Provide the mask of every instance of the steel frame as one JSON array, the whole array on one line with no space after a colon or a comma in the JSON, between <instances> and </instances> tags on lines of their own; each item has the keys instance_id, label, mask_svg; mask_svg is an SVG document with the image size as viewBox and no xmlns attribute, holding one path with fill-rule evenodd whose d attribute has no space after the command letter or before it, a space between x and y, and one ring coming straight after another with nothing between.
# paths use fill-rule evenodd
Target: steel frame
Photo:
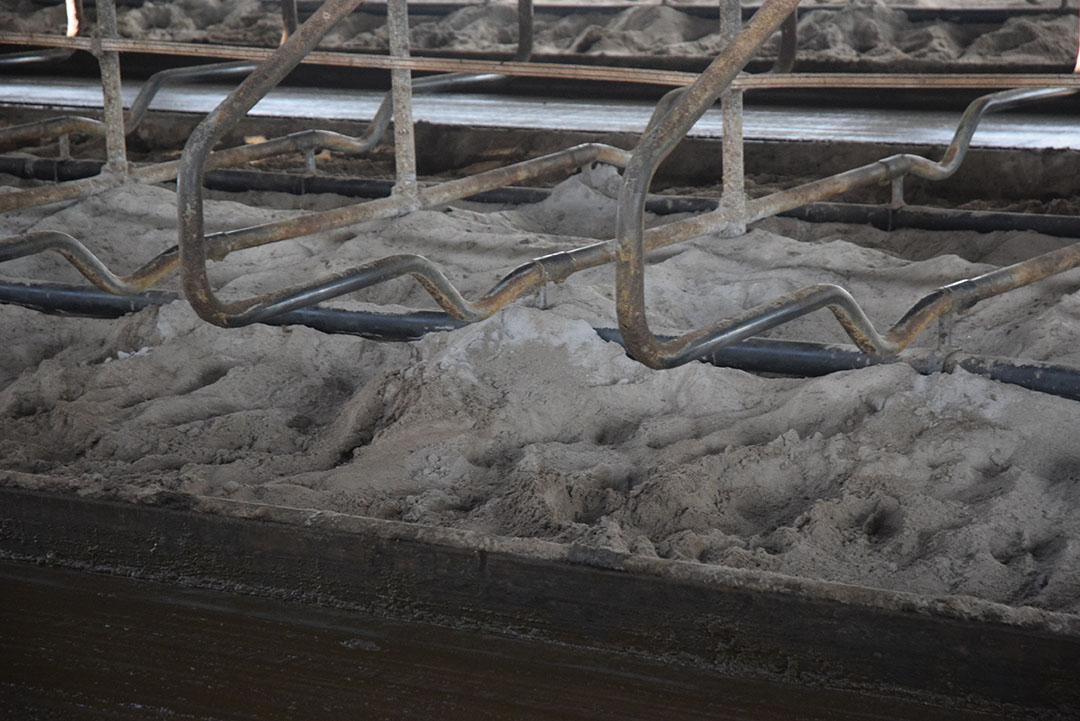
<instances>
[{"instance_id":1,"label":"steel frame","mask_svg":"<svg viewBox=\"0 0 1080 721\"><path fill-rule=\"evenodd\" d=\"M739 74L757 48L781 27L792 27L799 0L766 0L741 30L738 1L726 0L722 20L729 45L691 85L668 93L658 104L644 134L632 152L601 144L588 144L461 179L424 187L417 183L411 116L411 93L465 83L499 81L502 77L448 76L412 83L410 75L406 0L388 0L393 88L364 137L358 139L322 131L307 131L255 145L210 152L217 142L268 92L312 52L321 38L362 0L327 0L313 16L288 34L281 46L257 66L224 64L211 72L247 72L247 78L192 132L180 160L128 170L123 151L123 121L108 97L120 79L110 72L116 51L101 51L110 170L96 177L0 196L0 211L86 195L133 180L153 183L177 177L178 243L127 277L116 276L73 237L60 233L34 233L0 241L0 261L44 250L62 253L94 284L110 293L137 294L179 266L184 295L200 317L224 328L271 321L274 317L403 275L414 276L448 314L468 323L486 318L521 294L564 280L579 270L615 262L618 327L630 355L652 368L666 368L688 362L819 309L829 308L861 351L882 359L900 352L935 319L967 309L982 300L1080 265L1080 243L938 289L917 302L887 333L879 333L853 297L839 285L812 285L713 325L672 339L657 339L648 326L644 292L644 252L708 233L727 235L743 233L747 224L859 187L892 182L894 205L902 204L902 179L907 175L943 181L959 168L978 122L986 113L1077 91L1075 87L1005 91L982 97L968 108L942 161L904 154L751 201L746 197L743 179ZM373 219L394 217L557 171L570 172L597 162L624 168L614 239L534 259L512 271L487 293L472 302L463 297L436 265L419 255L401 254L376 259L347 271L253 298L225 301L218 299L206 275L206 262L239 250ZM203 229L202 190L206 170L245 163L281 152L304 152L310 157L316 147L364 153L386 129L393 115L397 177L392 196L298 218L208 235ZM722 200L717 210L645 231L643 219L645 202L656 168L716 100L722 100L725 125ZM519 0L519 62L531 54L532 0ZM113 0L101 0L103 37L114 36ZM58 134L73 127L53 120L40 131ZM6 132L13 143L31 131L17 127ZM790 70L791 54L784 51L777 71ZM143 87L150 95L167 77ZM99 124L79 125L75 128L101 132ZM142 116L133 109L130 127Z\"/></svg>"}]
</instances>

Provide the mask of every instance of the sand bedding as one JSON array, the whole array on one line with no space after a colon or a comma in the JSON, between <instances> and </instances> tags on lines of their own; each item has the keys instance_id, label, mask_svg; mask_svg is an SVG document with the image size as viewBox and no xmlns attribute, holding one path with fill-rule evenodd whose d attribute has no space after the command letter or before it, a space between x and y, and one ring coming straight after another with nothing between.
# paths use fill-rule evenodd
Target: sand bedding
<instances>
[{"instance_id":1,"label":"sand bedding","mask_svg":"<svg viewBox=\"0 0 1080 721\"><path fill-rule=\"evenodd\" d=\"M1042 14L1013 16L1002 23L964 25L943 21L912 21L899 5L910 7L919 3L854 0L815 10L813 1L801 4L798 61L805 67L830 67L887 72L941 71L945 66L959 72L986 67L1060 66L1062 73L1071 70L1076 59L1078 27L1076 12L1060 11L1060 3L1016 0L1015 8L1047 10ZM724 47L716 20L664 5L644 3L622 11L561 14L537 11L534 22L534 49L537 54L573 54L605 57L662 55L713 57ZM274 47L281 40L282 28L278 9L259 0L149 0L138 7L118 7L119 32L123 37ZM444 16L414 15L410 18L411 44L415 51L515 52L517 39L517 3L475 4ZM384 15L359 11L343 21L324 38L321 48L362 52L385 52L389 44ZM12 32L64 32L65 18L63 6L44 7L29 0L1 0L0 26ZM772 59L777 53L778 37L763 46L758 59Z\"/></svg>"},{"instance_id":2,"label":"sand bedding","mask_svg":"<svg viewBox=\"0 0 1080 721\"><path fill-rule=\"evenodd\" d=\"M9 341L0 362L0 483L144 502L184 493L335 511L931 594L968 594L992 601L1080 614L1080 454L1076 442L1080 404L967 374L921 376L902 363L811 379L767 378L695 363L665 372L648 370L596 335L592 327L614 325L613 271L604 267L581 273L537 298L522 299L485 322L409 344L384 344L297 327L223 330L199 321L183 301L109 322L58 318L10 306L0 308L0 334ZM833 282L848 287L880 328L932 288L1063 245L1038 234L892 232L772 219L733 239L702 237L655 255L647 271L648 308L656 332L693 329L811 283ZM543 203L511 209L459 204L238 253L210 269L213 282L229 299L262 292L398 251L418 252L438 262L468 297L477 297L520 261L613 234L612 170L599 169L567 180ZM1076 15L1020 18L984 32L910 22L902 11L874 2L802 15L800 59L853 58L897 68L941 61L1074 63ZM7 214L0 219L0 237L46 228L71 232L123 273L175 242L175 195L166 187L130 186L78 201ZM954 341L964 351L1079 365L1080 271L981 304L957 320ZM538 52L710 54L716 35L670 7L641 7L612 16L537 17ZM122 9L122 32L137 37L275 44L280 20L255 2L182 1ZM510 7L459 10L437 27L413 22L416 48L513 49L514 13ZM341 308L433 308L416 282L402 278L333 303ZM298 213L218 199L207 203L208 230L242 227ZM66 262L51 254L0 264L1 277L83 283ZM327 46L367 51L384 47L383 19L357 14L327 39ZM821 311L774 332L777 337L836 342L847 340L831 316ZM0 24L16 32L55 22L57 9L8 0Z\"/></svg>"},{"instance_id":3,"label":"sand bedding","mask_svg":"<svg viewBox=\"0 0 1080 721\"><path fill-rule=\"evenodd\" d=\"M0 326L10 345L0 364L0 477L5 484L148 502L178 492L350 513L933 594L968 594L1009 604L1080 613L1080 454L1075 447L1077 403L962 373L922 376L901 364L806 379L767 378L695 363L669 371L649 371L591 329L615 324L612 270L600 267L547 290L544 310L525 298L485 322L409 344L384 344L297 327L223 330L199 321L183 301L109 322L52 317L13 307L0 308ZM662 252L648 267L648 303L654 329L676 331L700 326L809 283L836 282L849 288L879 326L893 322L903 308L932 288L1062 244L1032 233L879 232L774 219L735 239L703 237ZM239 253L212 267L212 278L225 297L242 297L401 250L420 252L442 265L468 296L475 297L521 260L611 235L615 203L606 195L615 171L601 168L563 182L549 200L533 206L495 210L476 205L430 210ZM52 228L73 233L123 272L175 241L173 191L134 185L80 201L9 214L2 219L2 235ZM1080 364L1074 333L1080 312L1077 271L980 305L958 320L954 338L965 351ZM415 282L404 278L335 302L340 308L435 307ZM210 230L249 225L296 213L211 200L207 209ZM2 276L80 282L62 258L48 255L4 263ZM789 338L842 342L844 334L824 311L775 332Z\"/></svg>"}]
</instances>

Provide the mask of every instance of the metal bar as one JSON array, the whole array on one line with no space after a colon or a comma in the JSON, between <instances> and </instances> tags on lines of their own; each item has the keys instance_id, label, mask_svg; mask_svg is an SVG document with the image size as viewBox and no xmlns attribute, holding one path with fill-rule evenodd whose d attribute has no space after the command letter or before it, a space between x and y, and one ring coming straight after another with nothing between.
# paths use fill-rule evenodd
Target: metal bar
<instances>
[{"instance_id":1,"label":"metal bar","mask_svg":"<svg viewBox=\"0 0 1080 721\"><path fill-rule=\"evenodd\" d=\"M618 246L616 262L617 304L620 328L632 356L653 368L677 366L712 351L827 306L862 351L882 355L897 354L934 319L989 297L1069 269L1080 263L1080 249L1064 249L997 272L988 279L977 278L953 288L940 289L919 304L884 336L879 334L853 298L840 286L817 285L804 288L713 326L694 331L669 341L661 341L649 330L644 304L644 251L650 247L644 238L643 221L644 198L654 169L672 145L669 138L649 143L653 135L675 126L668 119L676 115L684 132L693 122L675 114L688 103L686 90L661 120L650 123L653 129L640 143L625 171L617 218ZM1022 103L1069 94L1071 89L1012 90L978 99L965 112L952 142L938 163L915 155L896 155L876 163L748 202L749 220L759 220L863 185L885 182L908 173L936 181L950 177L960 165L978 123L987 112L1010 108ZM722 204L718 210L693 220L707 227L710 216L715 222L714 229L731 228L732 212Z\"/></svg>"},{"instance_id":2,"label":"metal bar","mask_svg":"<svg viewBox=\"0 0 1080 721\"><path fill-rule=\"evenodd\" d=\"M722 203L733 223L732 232L738 234L745 232L746 199L743 142L743 91L729 88L720 95L723 128L722 143ZM742 26L741 0L723 0L720 10L721 36L729 43L733 41Z\"/></svg>"},{"instance_id":3,"label":"metal bar","mask_svg":"<svg viewBox=\"0 0 1080 721\"><path fill-rule=\"evenodd\" d=\"M775 74L784 74L791 73L794 68L797 55L797 46L798 40L797 33L798 9L796 8L784 21L781 27L781 45L779 54L770 73Z\"/></svg>"},{"instance_id":4,"label":"metal bar","mask_svg":"<svg viewBox=\"0 0 1080 721\"><path fill-rule=\"evenodd\" d=\"M25 51L0 55L0 67L5 67L29 65L42 65L55 64L65 61L75 53L75 48L49 48L49 49ZM81 32L84 15L83 4L82 0L65 0L66 14L66 37L75 37Z\"/></svg>"},{"instance_id":5,"label":"metal bar","mask_svg":"<svg viewBox=\"0 0 1080 721\"><path fill-rule=\"evenodd\" d=\"M533 0L518 0L518 43L516 52L513 59L518 62L528 62L532 57L534 42L534 15Z\"/></svg>"},{"instance_id":6,"label":"metal bar","mask_svg":"<svg viewBox=\"0 0 1080 721\"><path fill-rule=\"evenodd\" d=\"M151 75L141 87L137 96L130 106L128 118L125 127L125 134L131 134L142 121L153 99L164 85L181 80L203 80L233 77L250 73L257 66L249 61L232 61L230 62L166 69Z\"/></svg>"},{"instance_id":7,"label":"metal bar","mask_svg":"<svg viewBox=\"0 0 1080 721\"><path fill-rule=\"evenodd\" d=\"M57 231L38 231L0 241L0 262L48 250L56 252L63 256L81 273L103 291L119 295L130 295L140 292L162 276L159 274L144 285L130 283L114 274L78 240L69 234Z\"/></svg>"},{"instance_id":8,"label":"metal bar","mask_svg":"<svg viewBox=\"0 0 1080 721\"><path fill-rule=\"evenodd\" d=\"M297 30L299 23L297 4L297 0L281 0L281 10L283 30L282 43Z\"/></svg>"},{"instance_id":9,"label":"metal bar","mask_svg":"<svg viewBox=\"0 0 1080 721\"><path fill-rule=\"evenodd\" d=\"M28 146L34 143L45 143L67 134L77 133L100 136L106 133L105 124L100 121L78 116L68 116L52 118L36 122L0 128L0 152Z\"/></svg>"},{"instance_id":10,"label":"metal bar","mask_svg":"<svg viewBox=\"0 0 1080 721\"><path fill-rule=\"evenodd\" d=\"M119 52L100 49L95 53L99 59L104 105L104 119L106 130L106 150L107 160L106 169L112 173L124 176L128 172L126 152L119 58ZM114 0L98 0L97 6L98 18L98 40L102 41L117 38L117 24Z\"/></svg>"},{"instance_id":11,"label":"metal bar","mask_svg":"<svg viewBox=\"0 0 1080 721\"><path fill-rule=\"evenodd\" d=\"M363 152L370 148L369 142L329 131L311 130L297 133L261 143L230 148L213 153L209 156L207 168L217 168L233 166L264 159L289 152L301 152L317 148L349 153ZM103 174L93 177L80 179L54 185L0 194L0 213L27 207L76 198L101 192L118 186L127 181L124 177L113 174ZM126 178L136 182L151 183L166 182L177 178L180 165L178 160L134 168Z\"/></svg>"},{"instance_id":12,"label":"metal bar","mask_svg":"<svg viewBox=\"0 0 1080 721\"><path fill-rule=\"evenodd\" d=\"M740 33L735 36L722 53L679 97L676 103L654 122L650 122L651 128L640 140L626 168L619 196L616 220L616 298L620 331L632 356L650 367L660 367L694 341L710 336L710 329L686 336L670 343L660 343L648 327L644 307L644 203L656 169L700 117L729 86L757 49L797 7L799 0L766 0Z\"/></svg>"},{"instance_id":13,"label":"metal bar","mask_svg":"<svg viewBox=\"0 0 1080 721\"><path fill-rule=\"evenodd\" d=\"M303 58L302 63L343 67L439 72L492 73L511 76L632 83L679 87L691 84L700 75L688 72L573 64L482 60L414 56L403 58L356 53L313 51ZM760 73L736 78L731 84L731 88L747 90L788 89L835 89L839 88L941 90L947 89L996 90L1026 87L1080 87L1080 75L1072 73L946 73L938 74L846 73ZM262 61L274 54L274 49L223 45L182 43L167 41L118 39L100 41L102 49L124 52L238 59ZM0 44L35 45L92 50L94 45L88 38L69 38L42 33L0 33Z\"/></svg>"},{"instance_id":14,"label":"metal bar","mask_svg":"<svg viewBox=\"0 0 1080 721\"><path fill-rule=\"evenodd\" d=\"M182 282L186 296L201 317L222 326L243 325L277 313L311 304L400 274L412 274L443 304L452 307L470 321L494 311L495 299L484 299L476 306L467 303L431 262L417 256L390 256L341 274L265 296L224 304L215 297L207 279L205 265L210 244L203 232L201 187L210 147L271 88L283 78L340 18L352 10L359 0L329 0L270 59L261 65L194 130L185 148L178 177L178 217ZM607 158L623 159L622 151L602 146L587 146L458 181L452 181L420 192L420 202L439 203L486 189L486 184L504 185L518 179L564 167L578 167L587 162ZM337 223L344 225L381 214L401 214L403 207L396 197L364 204L359 211L351 208L305 217L289 222L262 226L254 232L218 236L216 245L223 252L309 232Z\"/></svg>"},{"instance_id":15,"label":"metal bar","mask_svg":"<svg viewBox=\"0 0 1080 721\"><path fill-rule=\"evenodd\" d=\"M886 363L905 362L920 373L953 372L958 368L999 381L1075 400L1080 400L1080 368L1060 365L957 353L941 358L930 352L922 351L899 358L884 359L862 353L851 347L776 339L753 338L715 351L700 360L721 367L733 367L751 372L801 376L816 376ZM261 322L270 325L301 324L326 333L348 334L379 341L413 341L429 333L451 331L465 324L443 313L422 311L405 314L385 314L316 307L294 310ZM175 300L177 295L165 292L154 292L131 296L118 296L96 290L55 284L0 283L0 303L13 304L48 313L97 318L114 318ZM623 343L616 329L595 328L598 335L606 341Z\"/></svg>"},{"instance_id":16,"label":"metal bar","mask_svg":"<svg viewBox=\"0 0 1080 721\"><path fill-rule=\"evenodd\" d=\"M889 331L885 337L891 343L902 349L934 320L946 314L965 311L981 301L1024 286L1071 269L1080 265L1080 242L976 277L964 280L939 288L916 303Z\"/></svg>"},{"instance_id":17,"label":"metal bar","mask_svg":"<svg viewBox=\"0 0 1080 721\"><path fill-rule=\"evenodd\" d=\"M1044 88L1004 91L979 98L969 105L963 115L952 140L939 162L919 156L908 154L895 155L861 167L750 201L748 211L751 221L771 216L860 187L884 183L907 174L934 181L945 180L955 173L965 157L978 124L986 114L1008 109L1026 103L1073 94L1077 90L1070 88Z\"/></svg>"},{"instance_id":18,"label":"metal bar","mask_svg":"<svg viewBox=\"0 0 1080 721\"><path fill-rule=\"evenodd\" d=\"M34 65L40 65L57 64L66 60L74 54L75 50L60 48L49 48L20 52L0 54L0 68L7 68Z\"/></svg>"},{"instance_id":19,"label":"metal bar","mask_svg":"<svg viewBox=\"0 0 1080 721\"><path fill-rule=\"evenodd\" d=\"M437 267L425 258L406 254L389 256L319 280L246 300L223 303L212 293L205 275L205 257L222 258L233 251L371 219L394 217L406 213L410 206L399 197L390 197L279 222L200 237L203 254L198 263L180 260L185 279L195 275L196 287L206 287L206 295L195 299L200 316L216 324L231 327L259 322L280 312L306 306L407 274L415 277L441 306L457 318L473 321L485 318L518 296L552 279L544 274L547 265L535 262L512 273L491 292L474 302L465 300ZM530 178L578 168L593 162L621 165L627 160L625 151L597 144L586 144L550 155L418 190L419 207L431 207ZM181 250L185 236L181 235Z\"/></svg>"},{"instance_id":20,"label":"metal bar","mask_svg":"<svg viewBox=\"0 0 1080 721\"><path fill-rule=\"evenodd\" d=\"M409 200L413 205L416 201L417 181L414 131L412 113L411 72L407 69L396 69L391 72L391 91L393 102L396 180L394 192ZM391 56L406 59L409 55L409 45L407 0L388 0L387 6Z\"/></svg>"}]
</instances>

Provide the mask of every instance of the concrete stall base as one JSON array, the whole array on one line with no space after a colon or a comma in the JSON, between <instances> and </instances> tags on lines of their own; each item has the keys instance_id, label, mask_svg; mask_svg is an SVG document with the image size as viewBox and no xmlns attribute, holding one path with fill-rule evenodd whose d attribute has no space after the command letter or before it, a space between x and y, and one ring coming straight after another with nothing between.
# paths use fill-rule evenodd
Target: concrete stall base
<instances>
[{"instance_id":1,"label":"concrete stall base","mask_svg":"<svg viewBox=\"0 0 1080 721\"><path fill-rule=\"evenodd\" d=\"M398 718L684 718L1075 718L1080 709L1080 617L998 605L964 597L929 597L589 549L329 513L165 494L144 505L0 488L0 644L0 710L21 714L45 707L59 719L68 708L112 707L111 719L175 714L198 718L291 718L298 700L323 699L303 717L331 718L361 709ZM299 683L287 669L299 658L318 658L325 667ZM219 669L217 686L205 683L197 694L183 690L207 667ZM123 663L100 660L118 641ZM360 648L386 652L380 661L352 653ZM226 678L244 681L242 695ZM110 668L128 683L110 682ZM409 681L422 668L423 681Z\"/></svg>"}]
</instances>

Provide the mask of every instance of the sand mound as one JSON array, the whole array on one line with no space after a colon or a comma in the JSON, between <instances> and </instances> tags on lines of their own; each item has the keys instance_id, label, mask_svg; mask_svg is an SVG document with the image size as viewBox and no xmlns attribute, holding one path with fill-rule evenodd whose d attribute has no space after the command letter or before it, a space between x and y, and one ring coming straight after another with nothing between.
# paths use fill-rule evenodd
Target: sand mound
<instances>
[{"instance_id":1,"label":"sand mound","mask_svg":"<svg viewBox=\"0 0 1080 721\"><path fill-rule=\"evenodd\" d=\"M914 72L953 67L959 70L981 66L1060 66L1063 72L1072 68L1076 55L1078 29L1075 13L1059 14L1056 5L1046 4L1047 14L1011 18L1001 25L961 25L949 22L912 22L904 11L883 0L864 0L839 7L814 8L814 3L804 3L799 24L799 61L809 66L849 66L861 70ZM715 56L724 48L716 21L663 5L650 4L615 12L601 11L563 15L538 11L534 21L535 53L546 54ZM119 31L125 37L275 47L282 34L281 15L256 0L229 3L222 0L150 1L138 7L119 7ZM513 53L517 42L517 12L515 2L469 6L444 16L414 14L410 20L411 43L416 50ZM385 53L389 44L384 15L358 11L331 30L321 48ZM14 32L64 32L65 18L62 6L44 8L18 0L0 0L0 25ZM779 38L767 42L759 55L763 60L776 56ZM1031 3L1017 0L1016 6L1030 9Z\"/></svg>"},{"instance_id":2,"label":"sand mound","mask_svg":"<svg viewBox=\"0 0 1080 721\"><path fill-rule=\"evenodd\" d=\"M361 514L926 593L971 594L995 601L1080 613L1080 460L1074 447L1076 403L961 373L921 377L902 364L808 379L765 378L695 363L662 373L646 369L591 329L614 324L612 269L599 267L547 290L545 311L526 297L484 322L409 344L382 344L301 328L217 329L198 320L183 301L109 322L58 318L10 307L0 308L0 328L19 342L0 362L0 454L3 483L135 500L175 491ZM794 221L775 221L736 239L700 238L656 255L647 270L649 307L654 328L678 331L700 326L811 282L838 282L850 288L876 322L885 326L926 290L989 268L986 264L1059 242L1030 234L920 234L907 239L833 225L795 240L767 229L803 232ZM610 234L615 204L597 189L612 182L611 171L570 178L544 204L494 212L446 207L239 253L212 267L213 279L227 298L263 291L399 250L421 252L442 265L468 296L476 296L522 260ZM134 185L70 204L5 215L3 235L30 229L67 229L125 271L174 241L172 191ZM1080 302L1075 273L980 305L957 321L956 339L968 351L1080 363L1074 337ZM352 309L371 303L434 307L417 283L404 278L334 303ZM239 227L294 213L207 202L209 228ZM5 277L75 280L62 260L40 256L0 265ZM816 313L774 333L785 337L840 341L845 336L827 313Z\"/></svg>"}]
</instances>

